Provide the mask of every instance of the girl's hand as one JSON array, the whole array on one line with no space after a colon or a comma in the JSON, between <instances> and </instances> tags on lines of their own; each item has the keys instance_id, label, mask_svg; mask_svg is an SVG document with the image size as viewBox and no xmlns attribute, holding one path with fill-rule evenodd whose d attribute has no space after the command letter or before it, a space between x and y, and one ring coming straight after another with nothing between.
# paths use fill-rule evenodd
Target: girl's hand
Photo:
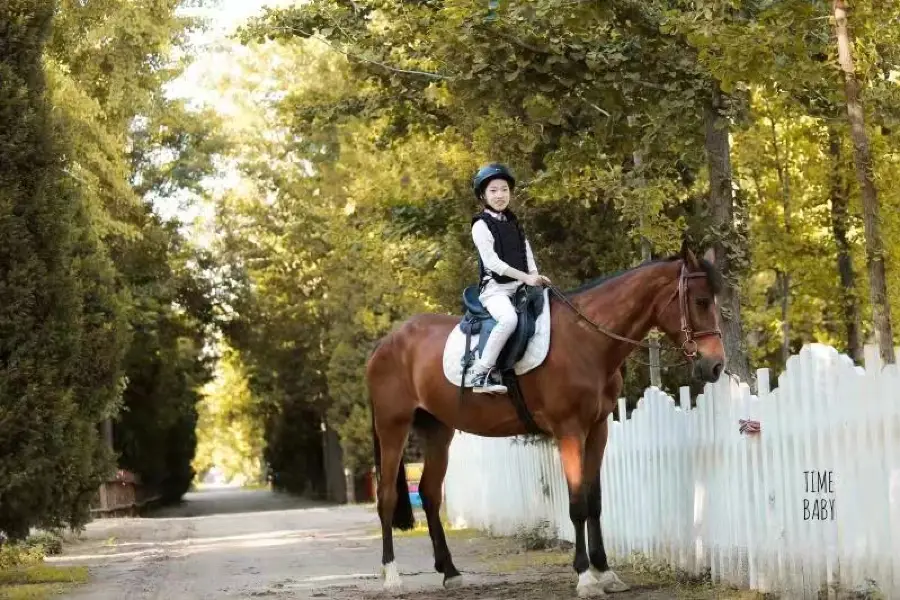
<instances>
[{"instance_id":1,"label":"girl's hand","mask_svg":"<svg viewBox=\"0 0 900 600\"><path fill-rule=\"evenodd\" d=\"M550 282L549 278L535 273L528 275L525 280L526 284L533 287L537 287L545 284L549 284Z\"/></svg>"}]
</instances>

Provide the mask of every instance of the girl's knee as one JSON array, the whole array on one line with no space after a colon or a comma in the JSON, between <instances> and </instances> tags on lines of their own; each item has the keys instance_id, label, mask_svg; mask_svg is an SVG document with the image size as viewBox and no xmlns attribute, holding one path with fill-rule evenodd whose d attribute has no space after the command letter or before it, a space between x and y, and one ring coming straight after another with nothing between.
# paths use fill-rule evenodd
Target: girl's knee
<instances>
[{"instance_id":1,"label":"girl's knee","mask_svg":"<svg viewBox=\"0 0 900 600\"><path fill-rule=\"evenodd\" d=\"M517 316L514 310L508 312L504 312L498 321L501 325L507 328L515 328L517 324Z\"/></svg>"}]
</instances>

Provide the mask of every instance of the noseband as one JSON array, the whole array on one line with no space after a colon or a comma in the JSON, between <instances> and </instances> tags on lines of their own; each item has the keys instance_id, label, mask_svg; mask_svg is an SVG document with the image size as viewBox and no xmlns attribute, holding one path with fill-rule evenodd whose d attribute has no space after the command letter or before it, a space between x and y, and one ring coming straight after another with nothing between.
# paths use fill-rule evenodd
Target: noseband
<instances>
[{"instance_id":1,"label":"noseband","mask_svg":"<svg viewBox=\"0 0 900 600\"><path fill-rule=\"evenodd\" d=\"M683 263L680 274L677 291L679 298L679 305L681 321L681 329L685 338L681 347L684 354L688 359L692 359L697 355L698 346L696 339L715 335L721 339L722 335L718 325L718 318L716 315L716 327L713 329L695 332L691 326L689 309L687 280L692 278L707 277L707 274L703 271L699 271L688 273ZM716 304L715 297L712 302Z\"/></svg>"},{"instance_id":2,"label":"noseband","mask_svg":"<svg viewBox=\"0 0 900 600\"><path fill-rule=\"evenodd\" d=\"M681 330L685 338L681 346L682 351L687 359L691 361L695 358L698 350L697 339L715 335L721 339L722 335L718 325L718 317L716 317L716 328L695 332L692 327L688 299L689 291L687 283L688 279L707 277L707 273L703 271L688 272L684 263L682 265L675 293L666 305L666 308L678 296L681 325ZM551 291L558 297L581 318L599 332L615 339L645 348L651 348L650 344L622 336L603 327L592 321L577 309L559 289L550 284Z\"/></svg>"}]
</instances>

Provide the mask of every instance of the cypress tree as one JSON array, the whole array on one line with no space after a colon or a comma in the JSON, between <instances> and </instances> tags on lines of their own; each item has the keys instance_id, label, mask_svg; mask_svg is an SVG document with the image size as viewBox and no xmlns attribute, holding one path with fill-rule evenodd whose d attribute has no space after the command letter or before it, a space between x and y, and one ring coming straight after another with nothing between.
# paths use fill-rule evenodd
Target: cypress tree
<instances>
[{"instance_id":1,"label":"cypress tree","mask_svg":"<svg viewBox=\"0 0 900 600\"><path fill-rule=\"evenodd\" d=\"M112 463L99 440L98 424L115 403L124 340L118 329L122 311L110 263L92 230L76 185L67 174L65 155L65 132L53 118L47 98L42 56L56 6L55 0L0 0L0 149L0 530L13 539L24 537L31 526L79 525L87 519L89 499Z\"/></svg>"}]
</instances>

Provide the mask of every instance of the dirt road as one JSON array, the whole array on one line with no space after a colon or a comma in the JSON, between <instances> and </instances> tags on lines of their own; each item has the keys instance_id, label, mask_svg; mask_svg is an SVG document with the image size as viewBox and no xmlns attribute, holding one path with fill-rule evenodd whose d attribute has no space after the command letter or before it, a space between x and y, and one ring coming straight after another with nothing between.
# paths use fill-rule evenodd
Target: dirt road
<instances>
[{"instance_id":1,"label":"dirt road","mask_svg":"<svg viewBox=\"0 0 900 600\"><path fill-rule=\"evenodd\" d=\"M88 565L92 581L64 597L73 600L111 600L136 599L186 600L248 598L353 600L382 597L380 574L380 539L375 512L372 506L322 506L267 491L211 490L188 494L183 504L147 518L99 520L91 523L80 542L67 546L63 555L49 560L58 564ZM449 593L441 588L441 576L434 572L431 545L427 535L415 532L398 536L395 543L398 565L409 597L418 600L461 598L542 600L552 598L575 598L569 553L539 551L523 552L513 540L490 538L471 532L449 532L449 542L457 565L464 574L467 586ZM632 591L612 596L618 600L699 597L657 581L641 583L625 572L620 575L635 586Z\"/></svg>"}]
</instances>

